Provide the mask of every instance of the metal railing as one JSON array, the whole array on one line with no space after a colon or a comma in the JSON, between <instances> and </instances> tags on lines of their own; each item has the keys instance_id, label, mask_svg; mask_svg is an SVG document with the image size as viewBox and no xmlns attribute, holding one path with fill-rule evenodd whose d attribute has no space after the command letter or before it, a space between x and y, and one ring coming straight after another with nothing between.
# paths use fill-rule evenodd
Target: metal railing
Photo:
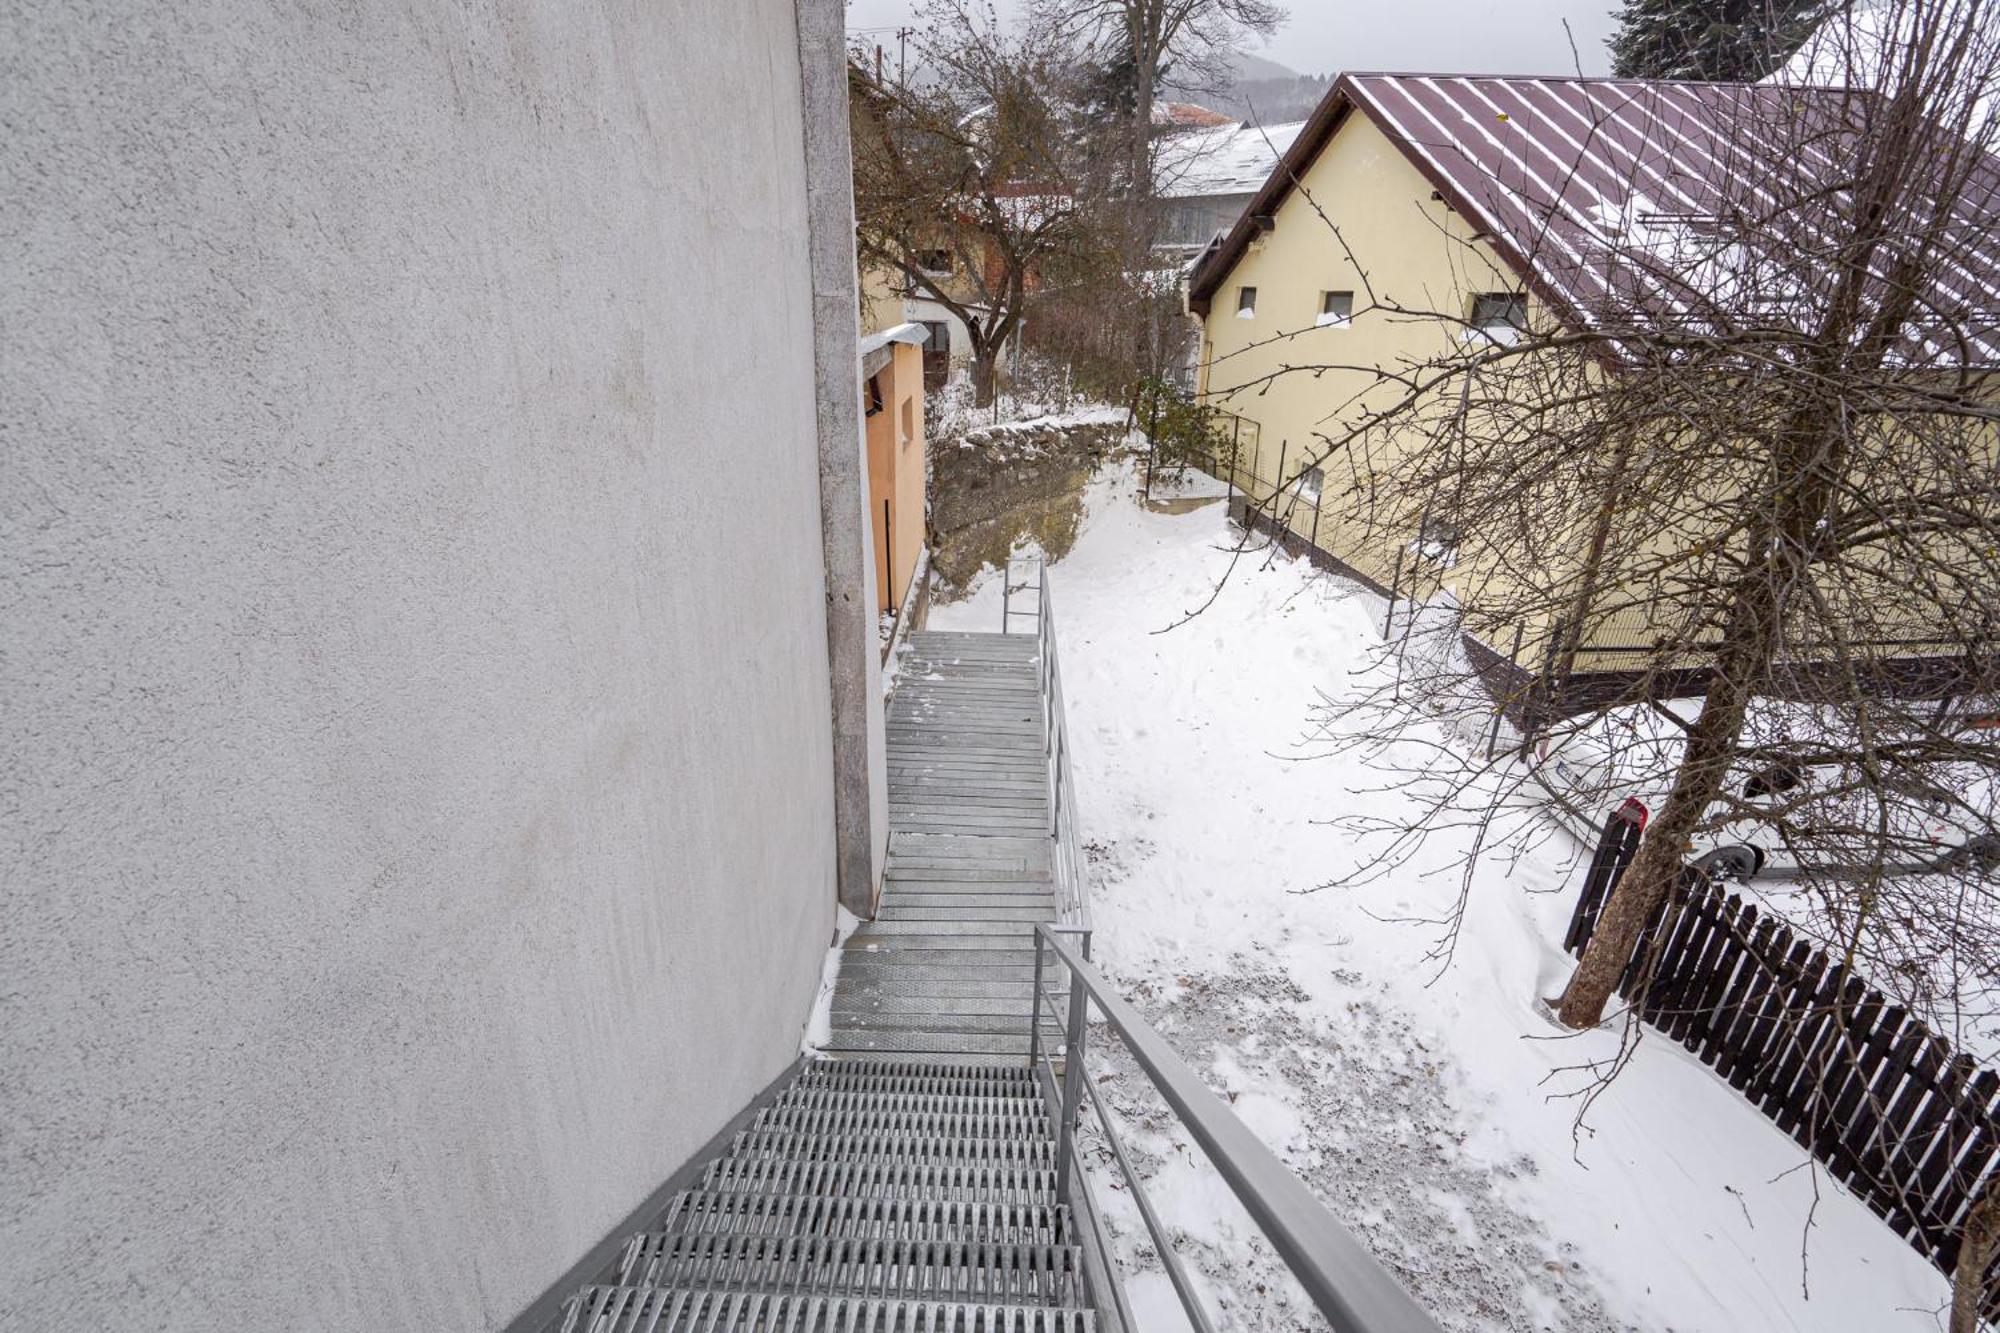
<instances>
[{"instance_id":1,"label":"metal railing","mask_svg":"<svg viewBox=\"0 0 2000 1333\"><path fill-rule=\"evenodd\" d=\"M1051 839L1051 876L1059 921L1069 925L1088 928L1088 910L1083 873L1084 860L1080 843L1058 646L1054 627L1052 597L1045 563L1034 557L1009 560L1003 585L1003 632L1011 632L1012 619L1031 614L1036 618L1037 652L1037 682L1044 709L1044 751L1049 794L1049 835ZM1038 602L1032 611L1013 607L1013 593L1035 588ZM1013 570L1032 563L1036 567L1034 576L1016 585Z\"/></svg>"},{"instance_id":2,"label":"metal railing","mask_svg":"<svg viewBox=\"0 0 2000 1333\"><path fill-rule=\"evenodd\" d=\"M1040 1075L1046 1099L1059 1116L1057 1182L1061 1201L1077 1203L1076 1137L1086 1100L1190 1323L1197 1333L1212 1333L1217 1324L1205 1309L1154 1205L1145 1192L1096 1083L1085 1075L1084 1056L1092 1004L1119 1038L1152 1085L1212 1163L1335 1333L1439 1333L1439 1326L1251 1130L1201 1079L1089 962L1090 930L1080 925L1044 924L1037 926L1034 982L1035 1020L1031 1025L1030 1063ZM1061 1072L1040 1039L1045 1011L1062 1024ZM1069 976L1066 1013L1046 984L1050 954ZM1134 1328L1120 1284L1113 1280L1110 1293L1124 1328Z\"/></svg>"}]
</instances>

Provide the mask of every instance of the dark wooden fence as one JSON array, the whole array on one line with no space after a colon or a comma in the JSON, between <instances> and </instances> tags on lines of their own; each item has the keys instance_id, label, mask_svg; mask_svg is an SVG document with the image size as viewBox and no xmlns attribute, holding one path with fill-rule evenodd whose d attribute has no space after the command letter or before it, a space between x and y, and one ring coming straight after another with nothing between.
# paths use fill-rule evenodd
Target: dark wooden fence
<instances>
[{"instance_id":1,"label":"dark wooden fence","mask_svg":"<svg viewBox=\"0 0 2000 1333\"><path fill-rule=\"evenodd\" d=\"M2000 1076L1980 1068L1899 1006L1785 925L1692 868L1683 871L1668 902L1650 920L1619 988L1644 1019L1696 1054L1870 1205L1894 1229L1948 1274L1954 1269L1965 1215L2000 1152L1995 1102ZM1565 947L1580 955L1636 842L1643 817L1609 819L1566 936ZM1986 1314L2000 1316L1998 1265L1988 1270Z\"/></svg>"}]
</instances>

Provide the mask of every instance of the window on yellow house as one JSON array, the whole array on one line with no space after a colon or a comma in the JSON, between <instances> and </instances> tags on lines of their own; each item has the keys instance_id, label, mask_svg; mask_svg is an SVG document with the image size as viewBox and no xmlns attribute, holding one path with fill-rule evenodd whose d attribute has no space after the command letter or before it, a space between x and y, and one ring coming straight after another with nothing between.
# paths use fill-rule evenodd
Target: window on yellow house
<instances>
[{"instance_id":1,"label":"window on yellow house","mask_svg":"<svg viewBox=\"0 0 2000 1333\"><path fill-rule=\"evenodd\" d=\"M1257 292L1255 286L1244 286L1239 288L1236 317L1240 319L1249 319L1254 317Z\"/></svg>"},{"instance_id":2,"label":"window on yellow house","mask_svg":"<svg viewBox=\"0 0 2000 1333\"><path fill-rule=\"evenodd\" d=\"M1351 323L1353 304L1353 293L1349 291L1324 291L1322 295L1321 307L1315 322L1317 327L1346 327Z\"/></svg>"},{"instance_id":3,"label":"window on yellow house","mask_svg":"<svg viewBox=\"0 0 2000 1333\"><path fill-rule=\"evenodd\" d=\"M1315 506L1319 504L1323 486L1323 471L1319 466L1313 466L1306 469L1299 475L1297 495L1299 499Z\"/></svg>"},{"instance_id":4,"label":"window on yellow house","mask_svg":"<svg viewBox=\"0 0 2000 1333\"><path fill-rule=\"evenodd\" d=\"M1513 293L1490 293L1473 296L1470 322L1474 335L1482 335L1493 342L1510 345L1517 341L1527 329L1527 314L1525 296Z\"/></svg>"},{"instance_id":5,"label":"window on yellow house","mask_svg":"<svg viewBox=\"0 0 2000 1333\"><path fill-rule=\"evenodd\" d=\"M921 270L930 274L948 276L956 270L953 253L950 249L942 248L920 250L917 255L918 265Z\"/></svg>"}]
</instances>

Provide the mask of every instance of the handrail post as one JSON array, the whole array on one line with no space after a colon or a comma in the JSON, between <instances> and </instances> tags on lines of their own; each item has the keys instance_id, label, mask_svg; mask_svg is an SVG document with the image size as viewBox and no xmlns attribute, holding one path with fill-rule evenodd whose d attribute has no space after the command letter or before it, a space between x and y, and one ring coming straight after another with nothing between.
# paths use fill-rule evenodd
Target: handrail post
<instances>
[{"instance_id":1,"label":"handrail post","mask_svg":"<svg viewBox=\"0 0 2000 1333\"><path fill-rule=\"evenodd\" d=\"M1059 732L1055 738L1052 788L1050 804L1050 838L1060 837L1061 829L1060 812L1061 808L1065 751L1065 736Z\"/></svg>"},{"instance_id":2,"label":"handrail post","mask_svg":"<svg viewBox=\"0 0 2000 1333\"><path fill-rule=\"evenodd\" d=\"M1042 1017L1042 1005L1045 951L1043 933L1038 929L1034 932L1035 950L1030 1016L1031 1021L1030 1038L1029 1067L1031 1071L1039 1069L1040 1049L1040 1025Z\"/></svg>"},{"instance_id":3,"label":"handrail post","mask_svg":"<svg viewBox=\"0 0 2000 1333\"><path fill-rule=\"evenodd\" d=\"M1059 1128L1057 1177L1058 1200L1066 1203L1071 1200L1070 1182L1074 1164L1075 1141L1084 1076L1083 1059L1087 1017L1088 989L1071 973L1062 1096L1062 1121Z\"/></svg>"}]
</instances>

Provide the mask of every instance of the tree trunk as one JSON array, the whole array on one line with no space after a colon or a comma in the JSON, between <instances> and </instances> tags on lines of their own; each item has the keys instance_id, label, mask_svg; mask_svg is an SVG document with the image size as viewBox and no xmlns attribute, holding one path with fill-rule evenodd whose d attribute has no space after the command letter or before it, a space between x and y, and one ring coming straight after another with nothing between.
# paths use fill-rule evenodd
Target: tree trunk
<instances>
[{"instance_id":1,"label":"tree trunk","mask_svg":"<svg viewBox=\"0 0 2000 1333\"><path fill-rule=\"evenodd\" d=\"M1719 793L1740 734L1750 694L1746 679L1724 667L1710 684L1702 712L1692 730L1671 792L1660 812L1650 821L1635 858L1619 880L1594 929L1582 959L1562 996L1560 1021L1577 1030L1597 1025L1629 962L1646 923L1671 890L1687 854L1694 830Z\"/></svg>"},{"instance_id":2,"label":"tree trunk","mask_svg":"<svg viewBox=\"0 0 2000 1333\"><path fill-rule=\"evenodd\" d=\"M1966 1219L1953 1276L1950 1333L1980 1333L1985 1292L1985 1275L2000 1244L2000 1173L1989 1177Z\"/></svg>"},{"instance_id":3,"label":"tree trunk","mask_svg":"<svg viewBox=\"0 0 2000 1333\"><path fill-rule=\"evenodd\" d=\"M973 349L971 367L975 407L991 407L997 391L997 376L998 346L979 343Z\"/></svg>"}]
</instances>

